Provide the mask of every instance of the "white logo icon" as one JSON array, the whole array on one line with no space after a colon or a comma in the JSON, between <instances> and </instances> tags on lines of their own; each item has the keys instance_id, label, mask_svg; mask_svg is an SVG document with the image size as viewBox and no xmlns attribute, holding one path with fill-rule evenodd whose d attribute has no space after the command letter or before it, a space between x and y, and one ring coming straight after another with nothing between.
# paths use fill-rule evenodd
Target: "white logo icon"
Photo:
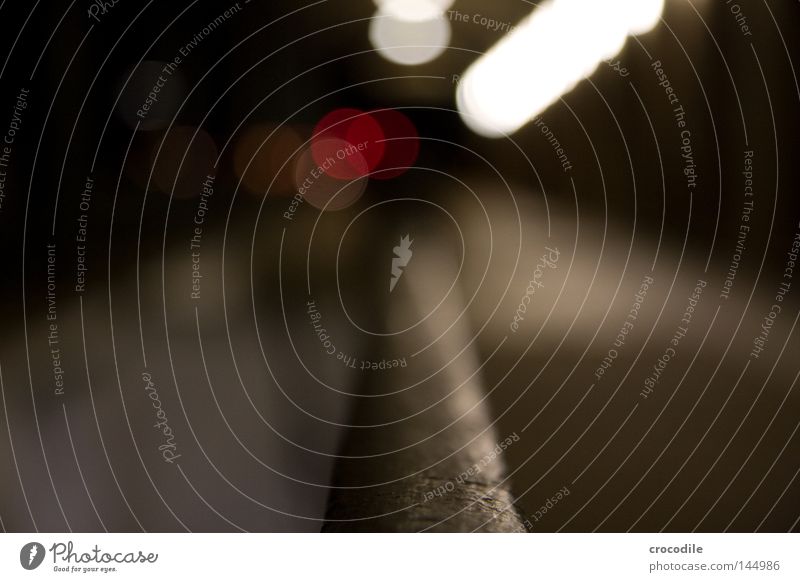
<instances>
[{"instance_id":1,"label":"white logo icon","mask_svg":"<svg viewBox=\"0 0 800 582\"><path fill-rule=\"evenodd\" d=\"M393 249L395 256L392 260L392 266L390 283L389 288L390 293L392 292L403 273L403 269L408 265L414 253L410 248L413 241L408 234L401 238L399 246L395 246Z\"/></svg>"}]
</instances>

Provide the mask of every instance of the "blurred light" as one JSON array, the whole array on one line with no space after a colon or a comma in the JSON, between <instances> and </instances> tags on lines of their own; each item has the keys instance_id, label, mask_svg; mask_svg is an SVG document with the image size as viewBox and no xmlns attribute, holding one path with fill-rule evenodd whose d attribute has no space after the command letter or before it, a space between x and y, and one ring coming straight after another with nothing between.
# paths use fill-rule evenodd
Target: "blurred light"
<instances>
[{"instance_id":1,"label":"blurred light","mask_svg":"<svg viewBox=\"0 0 800 582\"><path fill-rule=\"evenodd\" d=\"M439 16L453 4L454 0L376 0L376 4L383 12L403 21L420 22L434 19Z\"/></svg>"},{"instance_id":2,"label":"blurred light","mask_svg":"<svg viewBox=\"0 0 800 582\"><path fill-rule=\"evenodd\" d=\"M134 69L128 69L121 77L119 83L119 96L116 109L117 115L130 127L148 131L163 129L169 124L185 97L186 89L182 73L178 70L169 75L163 73L167 63L159 61L143 61Z\"/></svg>"},{"instance_id":3,"label":"blurred light","mask_svg":"<svg viewBox=\"0 0 800 582\"><path fill-rule=\"evenodd\" d=\"M369 37L372 44L385 59L398 64L407 65L418 65L434 60L448 47L451 31L449 20L444 16L442 3L431 0L388 0L382 3L370 24Z\"/></svg>"},{"instance_id":4,"label":"blurred light","mask_svg":"<svg viewBox=\"0 0 800 582\"><path fill-rule=\"evenodd\" d=\"M205 130L186 126L172 128L166 136L154 162L153 181L156 187L164 193L171 194L178 198L191 198L199 195L207 178L215 174L215 164L218 154L218 149L213 139Z\"/></svg>"},{"instance_id":5,"label":"blurred light","mask_svg":"<svg viewBox=\"0 0 800 582\"><path fill-rule=\"evenodd\" d=\"M365 192L368 180L366 177L357 177L349 181L345 181L332 177L324 166L317 163L312 152L312 148L308 148L299 156L295 171L295 183L298 193L311 205L320 210L329 211L336 211L346 208L356 202ZM324 139L332 143L322 145L325 149L334 150L341 149L347 143L337 139ZM356 160L352 161L356 170L360 170L362 176L366 175L366 165L361 158L363 164L359 169Z\"/></svg>"},{"instance_id":6,"label":"blurred light","mask_svg":"<svg viewBox=\"0 0 800 582\"><path fill-rule=\"evenodd\" d=\"M138 186L143 189L149 187L156 190L156 185L150 182L154 159L155 159L155 152L163 137L163 132L159 131L139 131L133 139L125 165L125 174L130 179Z\"/></svg>"},{"instance_id":7,"label":"blurred light","mask_svg":"<svg viewBox=\"0 0 800 582\"><path fill-rule=\"evenodd\" d=\"M473 64L469 68L458 85L456 99L463 121L476 132L487 137L497 137L514 132L569 91L580 81L591 74L602 60L611 58L621 50L628 35L647 32L658 23L665 0L550 0L539 5L532 14Z\"/></svg>"},{"instance_id":8,"label":"blurred light","mask_svg":"<svg viewBox=\"0 0 800 582\"><path fill-rule=\"evenodd\" d=\"M332 111L320 120L314 129L311 149L314 161L329 176L342 180L349 180L367 175L377 167L383 157L385 149L384 134L380 124L369 114L353 108L343 108Z\"/></svg>"},{"instance_id":9,"label":"blurred light","mask_svg":"<svg viewBox=\"0 0 800 582\"><path fill-rule=\"evenodd\" d=\"M413 165L416 160L420 147L417 129L408 117L398 111L390 109L385 109L372 112L371 116L379 123L385 136L385 151L383 157L371 175L371 177L380 180L386 180L394 178L402 174Z\"/></svg>"},{"instance_id":10,"label":"blurred light","mask_svg":"<svg viewBox=\"0 0 800 582\"><path fill-rule=\"evenodd\" d=\"M248 128L237 141L233 155L233 165L236 176L247 190L255 194L264 195L273 184L270 192L287 193L294 188L294 163L288 158L301 147L302 141L298 134L286 124L278 128L267 124L257 124Z\"/></svg>"},{"instance_id":11,"label":"blurred light","mask_svg":"<svg viewBox=\"0 0 800 582\"><path fill-rule=\"evenodd\" d=\"M664 0L648 0L644 1L630 1L626 3L626 17L628 24L630 34L635 35L643 34L653 29L659 23L664 6Z\"/></svg>"}]
</instances>

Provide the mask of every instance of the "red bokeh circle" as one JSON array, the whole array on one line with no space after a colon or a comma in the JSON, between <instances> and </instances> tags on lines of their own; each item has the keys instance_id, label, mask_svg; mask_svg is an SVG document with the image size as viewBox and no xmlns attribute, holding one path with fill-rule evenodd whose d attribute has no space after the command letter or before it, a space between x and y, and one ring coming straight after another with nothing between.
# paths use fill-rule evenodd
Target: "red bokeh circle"
<instances>
[{"instance_id":1,"label":"red bokeh circle","mask_svg":"<svg viewBox=\"0 0 800 582\"><path fill-rule=\"evenodd\" d=\"M315 126L312 138L311 150L314 161L328 176L342 180L350 180L362 177L373 171L383 159L385 148L384 133L379 123L369 114L353 108L341 108L328 113Z\"/></svg>"},{"instance_id":2,"label":"red bokeh circle","mask_svg":"<svg viewBox=\"0 0 800 582\"><path fill-rule=\"evenodd\" d=\"M390 109L371 112L371 116L380 124L385 137L385 150L381 162L373 169L372 178L383 180L391 179L400 175L413 165L417 158L420 147L417 129L411 120L401 112Z\"/></svg>"}]
</instances>

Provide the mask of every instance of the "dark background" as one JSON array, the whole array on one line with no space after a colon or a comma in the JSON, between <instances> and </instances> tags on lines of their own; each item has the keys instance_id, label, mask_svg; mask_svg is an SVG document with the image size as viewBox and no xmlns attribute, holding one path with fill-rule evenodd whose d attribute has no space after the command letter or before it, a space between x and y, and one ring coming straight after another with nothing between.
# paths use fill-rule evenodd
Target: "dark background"
<instances>
[{"instance_id":1,"label":"dark background","mask_svg":"<svg viewBox=\"0 0 800 582\"><path fill-rule=\"evenodd\" d=\"M383 286L392 241L413 230L417 248L443 247L459 258L459 239L435 211L411 203L384 207L348 238L338 259L335 252L349 221L372 203L406 197L429 199L453 212L465 235L464 270L458 284L466 298L480 290L469 311L484 366L481 370L499 439L516 431L522 438L505 455L519 505L531 515L564 485L572 494L534 525L537 530L787 531L798 528L798 359L796 279L769 339L767 353L748 364L748 353L778 286L800 218L798 195L798 3L739 0L753 35L745 38L725 2L668 0L661 26L638 39L629 39L618 59L631 74L623 78L606 64L542 115L573 161L565 174L539 130L530 123L507 141L473 135L456 114L452 79L500 38L471 23L452 22L450 49L429 64L409 68L391 64L374 52L366 34L375 7L370 1L251 2L195 48L170 81L177 105L149 118L162 126L134 131L131 103L142 102L151 82L124 82L139 60L165 62L230 4L218 2L121 2L94 24L86 15L87 4L5 2L1 8L0 131L5 129L21 86L30 89L29 104L13 152L1 217L0 358L4 413L0 418L0 518L6 531L201 530L318 531L330 476L359 377L324 356L305 326L305 252L310 248L315 293L341 343L355 353L374 354L373 338L354 330L338 307L335 266L341 266L345 296L363 322L386 325L373 285ZM282 216L296 188L287 169L265 194L280 161L289 164L320 118L337 107L396 108L410 117L422 138L416 167L393 181L370 181L362 198L348 209L324 215L313 245L305 246L318 211L305 204L289 228ZM167 128L171 125L203 129L221 155L203 240L204 296L200 303L187 300L191 264L187 248L200 180L210 171L203 151L178 179L175 198L147 178L154 165L163 185L177 178L172 152L187 149ZM653 398L639 399L640 384L668 342L697 278L709 284L681 353ZM557 243L564 258L522 334L514 335L493 358L543 247ZM686 192L675 122L649 64L660 59L688 115L701 185L692 197ZM608 377L587 391L645 273L657 280L634 336ZM755 151L755 212L731 299L717 299L730 263L741 214L744 150ZM140 375L152 372L183 452L180 469L161 460ZM66 392L55 396L47 338L47 244L56 244L58 319ZM259 159L250 187L242 184L235 156L248 130L283 127L268 144L277 157ZM74 292L78 203L88 174L93 176L85 293ZM515 23L531 12L530 2L457 0L454 9ZM342 391L322 390L307 368ZM493 226L490 246L482 204ZM166 139L161 163L154 155Z\"/></svg>"}]
</instances>

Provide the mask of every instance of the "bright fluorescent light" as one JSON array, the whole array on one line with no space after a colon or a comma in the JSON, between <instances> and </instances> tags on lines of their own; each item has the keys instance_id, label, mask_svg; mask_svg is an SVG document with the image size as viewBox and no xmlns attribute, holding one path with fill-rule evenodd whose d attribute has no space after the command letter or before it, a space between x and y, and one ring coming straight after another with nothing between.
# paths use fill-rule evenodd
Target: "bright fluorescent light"
<instances>
[{"instance_id":1,"label":"bright fluorescent light","mask_svg":"<svg viewBox=\"0 0 800 582\"><path fill-rule=\"evenodd\" d=\"M497 137L514 132L593 72L601 61L612 57L621 50L629 34L641 34L652 28L660 19L664 0L550 0L543 3L513 31L507 35L469 68L459 84L457 92L458 108L465 123L477 133L490 137Z\"/></svg>"},{"instance_id":2,"label":"bright fluorescent light","mask_svg":"<svg viewBox=\"0 0 800 582\"><path fill-rule=\"evenodd\" d=\"M640 1L628 0L626 8L626 17L629 27L630 34L635 35L643 34L653 29L659 23L664 6L664 0L654 0Z\"/></svg>"}]
</instances>

